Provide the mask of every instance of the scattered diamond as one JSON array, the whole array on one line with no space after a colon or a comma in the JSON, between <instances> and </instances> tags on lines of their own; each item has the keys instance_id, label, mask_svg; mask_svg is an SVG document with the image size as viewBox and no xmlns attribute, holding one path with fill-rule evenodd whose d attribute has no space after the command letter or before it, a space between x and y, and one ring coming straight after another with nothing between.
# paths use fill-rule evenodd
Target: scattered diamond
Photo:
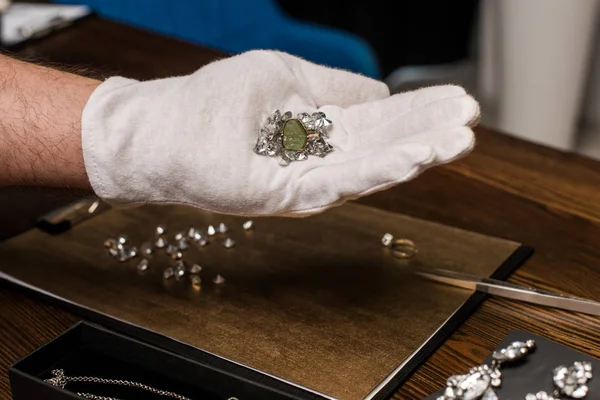
<instances>
[{"instance_id":1,"label":"scattered diamond","mask_svg":"<svg viewBox=\"0 0 600 400\"><path fill-rule=\"evenodd\" d=\"M214 226L210 225L207 229L207 234L210 236L214 236L216 233L216 228L215 230Z\"/></svg>"},{"instance_id":2,"label":"scattered diamond","mask_svg":"<svg viewBox=\"0 0 600 400\"><path fill-rule=\"evenodd\" d=\"M125 245L127 243L128 239L126 235L120 235L117 240L119 244Z\"/></svg>"},{"instance_id":3,"label":"scattered diamond","mask_svg":"<svg viewBox=\"0 0 600 400\"><path fill-rule=\"evenodd\" d=\"M165 269L163 273L163 278L165 279L169 279L173 277L175 273L174 269L170 267L169 267Z\"/></svg>"},{"instance_id":4,"label":"scattered diamond","mask_svg":"<svg viewBox=\"0 0 600 400\"><path fill-rule=\"evenodd\" d=\"M387 233L383 236L381 241L383 246L389 247L391 246L394 239L393 235L389 233Z\"/></svg>"},{"instance_id":5,"label":"scattered diamond","mask_svg":"<svg viewBox=\"0 0 600 400\"><path fill-rule=\"evenodd\" d=\"M149 265L149 263L147 259L143 259L138 263L137 268L140 271L145 271L148 269Z\"/></svg>"},{"instance_id":6,"label":"scattered diamond","mask_svg":"<svg viewBox=\"0 0 600 400\"><path fill-rule=\"evenodd\" d=\"M167 241L162 237L158 237L155 243L155 247L161 249L167 246Z\"/></svg>"},{"instance_id":7,"label":"scattered diamond","mask_svg":"<svg viewBox=\"0 0 600 400\"><path fill-rule=\"evenodd\" d=\"M243 226L242 224L244 230L250 230L254 228L254 222L251 220L249 220L245 222L244 221Z\"/></svg>"},{"instance_id":8,"label":"scattered diamond","mask_svg":"<svg viewBox=\"0 0 600 400\"><path fill-rule=\"evenodd\" d=\"M200 286L201 284L201 278L199 276L195 275L191 275L190 278L190 280L193 286Z\"/></svg>"},{"instance_id":9,"label":"scattered diamond","mask_svg":"<svg viewBox=\"0 0 600 400\"><path fill-rule=\"evenodd\" d=\"M235 246L235 242L234 240L230 238L226 238L223 242L223 246L226 248L231 248Z\"/></svg>"},{"instance_id":10,"label":"scattered diamond","mask_svg":"<svg viewBox=\"0 0 600 400\"><path fill-rule=\"evenodd\" d=\"M158 236L162 236L162 235L166 234L166 228L164 226L160 225L158 226L157 226L155 230L155 234Z\"/></svg>"},{"instance_id":11,"label":"scattered diamond","mask_svg":"<svg viewBox=\"0 0 600 400\"><path fill-rule=\"evenodd\" d=\"M128 250L129 257L130 256L132 258L137 256L138 252L138 251L137 247L133 247Z\"/></svg>"},{"instance_id":12,"label":"scattered diamond","mask_svg":"<svg viewBox=\"0 0 600 400\"><path fill-rule=\"evenodd\" d=\"M175 241L181 241L184 237L184 233L182 232L177 233L174 237Z\"/></svg>"},{"instance_id":13,"label":"scattered diamond","mask_svg":"<svg viewBox=\"0 0 600 400\"><path fill-rule=\"evenodd\" d=\"M171 258L174 260L181 260L183 258L183 254L179 251L177 251L171 254Z\"/></svg>"},{"instance_id":14,"label":"scattered diamond","mask_svg":"<svg viewBox=\"0 0 600 400\"><path fill-rule=\"evenodd\" d=\"M179 251L178 247L172 244L169 244L166 248L166 250L165 250L168 255L172 255L177 252Z\"/></svg>"},{"instance_id":15,"label":"scattered diamond","mask_svg":"<svg viewBox=\"0 0 600 400\"><path fill-rule=\"evenodd\" d=\"M186 250L189 246L187 239L185 237L180 240L179 239L178 245L177 245L180 250Z\"/></svg>"},{"instance_id":16,"label":"scattered diamond","mask_svg":"<svg viewBox=\"0 0 600 400\"><path fill-rule=\"evenodd\" d=\"M180 278L184 276L186 271L186 267L184 262L183 261L179 261L176 263L175 274L176 278Z\"/></svg>"},{"instance_id":17,"label":"scattered diamond","mask_svg":"<svg viewBox=\"0 0 600 400\"><path fill-rule=\"evenodd\" d=\"M218 233L219 233L223 234L227 232L228 228L227 227L224 223L220 223L218 227Z\"/></svg>"},{"instance_id":18,"label":"scattered diamond","mask_svg":"<svg viewBox=\"0 0 600 400\"><path fill-rule=\"evenodd\" d=\"M201 272L202 268L201 266L197 264L193 264L191 268L190 269L190 273L193 274L199 274Z\"/></svg>"},{"instance_id":19,"label":"scattered diamond","mask_svg":"<svg viewBox=\"0 0 600 400\"><path fill-rule=\"evenodd\" d=\"M219 274L217 274L213 281L216 284L221 284L225 283L225 278L223 277Z\"/></svg>"},{"instance_id":20,"label":"scattered diamond","mask_svg":"<svg viewBox=\"0 0 600 400\"><path fill-rule=\"evenodd\" d=\"M188 230L187 234L188 238L195 238L196 234L199 233L192 225Z\"/></svg>"},{"instance_id":21,"label":"scattered diamond","mask_svg":"<svg viewBox=\"0 0 600 400\"><path fill-rule=\"evenodd\" d=\"M143 257L144 256L148 256L152 255L153 251L153 244L150 242L144 242L140 247L140 251Z\"/></svg>"},{"instance_id":22,"label":"scattered diamond","mask_svg":"<svg viewBox=\"0 0 600 400\"><path fill-rule=\"evenodd\" d=\"M116 249L118 248L110 248L108 251L111 256L114 257L118 256L120 252L118 252L120 251Z\"/></svg>"}]
</instances>

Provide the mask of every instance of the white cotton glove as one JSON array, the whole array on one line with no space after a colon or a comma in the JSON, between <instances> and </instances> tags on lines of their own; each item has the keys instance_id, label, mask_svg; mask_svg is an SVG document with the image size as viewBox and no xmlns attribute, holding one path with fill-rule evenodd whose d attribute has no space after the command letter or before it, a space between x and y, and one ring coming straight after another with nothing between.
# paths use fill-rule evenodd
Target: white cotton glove
<instances>
[{"instance_id":1,"label":"white cotton glove","mask_svg":"<svg viewBox=\"0 0 600 400\"><path fill-rule=\"evenodd\" d=\"M474 135L469 126L479 118L478 103L458 86L439 86L391 96L384 83L344 71L316 65L285 53L270 51L251 51L240 55L211 63L191 75L144 82L118 77L109 78L97 88L87 103L82 116L82 137L85 165L92 187L99 197L114 205L134 205L146 203L180 203L226 214L303 216L319 212L348 200L388 188L415 177L427 168L454 160L468 153L474 145ZM332 122L328 140L335 150L323 158L314 156L282 167L275 158L255 154L254 149L261 126L276 109L293 113L323 111Z\"/></svg>"}]
</instances>

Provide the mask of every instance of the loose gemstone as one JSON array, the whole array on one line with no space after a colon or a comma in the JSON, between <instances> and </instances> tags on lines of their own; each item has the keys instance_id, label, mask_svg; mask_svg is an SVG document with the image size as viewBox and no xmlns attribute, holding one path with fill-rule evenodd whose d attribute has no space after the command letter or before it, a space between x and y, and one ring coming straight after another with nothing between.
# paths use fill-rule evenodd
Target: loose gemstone
<instances>
[{"instance_id":1,"label":"loose gemstone","mask_svg":"<svg viewBox=\"0 0 600 400\"><path fill-rule=\"evenodd\" d=\"M190 273L193 274L199 274L201 272L202 268L201 266L197 264L193 264L191 268L190 269Z\"/></svg>"},{"instance_id":2,"label":"loose gemstone","mask_svg":"<svg viewBox=\"0 0 600 400\"><path fill-rule=\"evenodd\" d=\"M382 245L388 247L390 247L394 239L392 234L388 233L386 233L382 238Z\"/></svg>"},{"instance_id":3,"label":"loose gemstone","mask_svg":"<svg viewBox=\"0 0 600 400\"><path fill-rule=\"evenodd\" d=\"M180 278L184 276L186 271L186 267L184 262L182 261L180 261L176 264L175 273L176 278Z\"/></svg>"},{"instance_id":4,"label":"loose gemstone","mask_svg":"<svg viewBox=\"0 0 600 400\"><path fill-rule=\"evenodd\" d=\"M214 226L210 225L207 229L207 233L210 237L211 236L215 235L217 231L216 230Z\"/></svg>"},{"instance_id":5,"label":"loose gemstone","mask_svg":"<svg viewBox=\"0 0 600 400\"><path fill-rule=\"evenodd\" d=\"M120 253L118 249L117 251L117 248L111 248L107 251L109 252L110 256L115 257L117 257L119 254Z\"/></svg>"},{"instance_id":6,"label":"loose gemstone","mask_svg":"<svg viewBox=\"0 0 600 400\"><path fill-rule=\"evenodd\" d=\"M162 237L158 237L155 243L155 247L161 249L167 246L167 241Z\"/></svg>"},{"instance_id":7,"label":"loose gemstone","mask_svg":"<svg viewBox=\"0 0 600 400\"><path fill-rule=\"evenodd\" d=\"M193 286L197 286L196 287L201 285L201 279L200 277L196 275L192 275L191 277L190 275L190 280Z\"/></svg>"},{"instance_id":8,"label":"loose gemstone","mask_svg":"<svg viewBox=\"0 0 600 400\"><path fill-rule=\"evenodd\" d=\"M227 232L228 228L227 227L224 223L220 223L218 227L218 232L222 234Z\"/></svg>"},{"instance_id":9,"label":"loose gemstone","mask_svg":"<svg viewBox=\"0 0 600 400\"><path fill-rule=\"evenodd\" d=\"M138 251L137 247L133 247L129 249L128 252L130 258L136 257L138 253Z\"/></svg>"},{"instance_id":10,"label":"loose gemstone","mask_svg":"<svg viewBox=\"0 0 600 400\"><path fill-rule=\"evenodd\" d=\"M244 230L249 230L253 229L254 225L254 222L251 220L249 220L245 222L244 221L243 226L242 224Z\"/></svg>"},{"instance_id":11,"label":"loose gemstone","mask_svg":"<svg viewBox=\"0 0 600 400\"><path fill-rule=\"evenodd\" d=\"M149 265L149 261L147 259L143 259L138 263L137 268L140 271L145 271L148 269Z\"/></svg>"},{"instance_id":12,"label":"loose gemstone","mask_svg":"<svg viewBox=\"0 0 600 400\"><path fill-rule=\"evenodd\" d=\"M141 254L144 256L150 256L153 252L153 246L151 242L144 242L140 247Z\"/></svg>"},{"instance_id":13,"label":"loose gemstone","mask_svg":"<svg viewBox=\"0 0 600 400\"><path fill-rule=\"evenodd\" d=\"M179 250L178 247L172 244L169 244L166 248L166 253L169 255L173 255L175 253Z\"/></svg>"},{"instance_id":14,"label":"loose gemstone","mask_svg":"<svg viewBox=\"0 0 600 400\"><path fill-rule=\"evenodd\" d=\"M171 258L174 260L181 260L183 258L183 254L179 251L177 251L171 254Z\"/></svg>"},{"instance_id":15,"label":"loose gemstone","mask_svg":"<svg viewBox=\"0 0 600 400\"><path fill-rule=\"evenodd\" d=\"M117 240L119 244L125 245L127 243L128 239L126 235L120 235Z\"/></svg>"},{"instance_id":16,"label":"loose gemstone","mask_svg":"<svg viewBox=\"0 0 600 400\"><path fill-rule=\"evenodd\" d=\"M295 119L290 119L285 122L283 128L283 145L286 150L299 151L303 150L306 145L307 141L307 132L303 125L299 120Z\"/></svg>"},{"instance_id":17,"label":"loose gemstone","mask_svg":"<svg viewBox=\"0 0 600 400\"><path fill-rule=\"evenodd\" d=\"M166 228L164 226L160 225L156 227L155 232L156 236L161 236L165 234L166 232Z\"/></svg>"},{"instance_id":18,"label":"loose gemstone","mask_svg":"<svg viewBox=\"0 0 600 400\"><path fill-rule=\"evenodd\" d=\"M217 274L213 280L214 283L217 284L221 284L225 283L225 278L223 277L219 274Z\"/></svg>"},{"instance_id":19,"label":"loose gemstone","mask_svg":"<svg viewBox=\"0 0 600 400\"><path fill-rule=\"evenodd\" d=\"M175 241L179 241L183 239L184 237L184 233L182 232L178 232L174 237Z\"/></svg>"},{"instance_id":20,"label":"loose gemstone","mask_svg":"<svg viewBox=\"0 0 600 400\"><path fill-rule=\"evenodd\" d=\"M181 250L186 250L189 246L187 239L185 237L180 240L179 240L178 244L178 248Z\"/></svg>"},{"instance_id":21,"label":"loose gemstone","mask_svg":"<svg viewBox=\"0 0 600 400\"><path fill-rule=\"evenodd\" d=\"M174 269L170 267L167 267L163 272L163 278L165 279L169 279L173 277L175 273Z\"/></svg>"},{"instance_id":22,"label":"loose gemstone","mask_svg":"<svg viewBox=\"0 0 600 400\"><path fill-rule=\"evenodd\" d=\"M223 242L223 246L226 248L231 248L235 246L235 242L234 240L230 238L226 238Z\"/></svg>"},{"instance_id":23,"label":"loose gemstone","mask_svg":"<svg viewBox=\"0 0 600 400\"><path fill-rule=\"evenodd\" d=\"M196 235L199 233L195 227L191 226L188 230L187 234L188 238L195 239Z\"/></svg>"}]
</instances>

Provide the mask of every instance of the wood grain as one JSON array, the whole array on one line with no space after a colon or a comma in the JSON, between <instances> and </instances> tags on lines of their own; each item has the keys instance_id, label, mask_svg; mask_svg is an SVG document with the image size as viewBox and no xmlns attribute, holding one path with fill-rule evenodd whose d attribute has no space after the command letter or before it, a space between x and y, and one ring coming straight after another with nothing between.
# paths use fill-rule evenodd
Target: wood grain
<instances>
[{"instance_id":1,"label":"wood grain","mask_svg":"<svg viewBox=\"0 0 600 400\"><path fill-rule=\"evenodd\" d=\"M548 288L600 300L600 251L596 242L600 234L600 164L582 157L554 151L480 128L477 149L463 161L431 170L418 179L394 189L362 199L362 203L524 243L535 247L536 253L513 278L515 282ZM442 387L446 377L482 361L508 331L515 328L529 330L600 358L600 324L596 318L537 307L500 299L490 299L399 389L396 399L418 399ZM216 52L93 18L68 30L30 45L21 51L28 54L58 62L83 64L108 74L114 71L132 77L149 78L189 72L220 55ZM67 329L77 319L67 313L28 298L4 287L0 293L0 397L9 400L10 392L6 370L13 362ZM56 200L56 195L44 196L43 192L19 190L18 204L22 219L15 214L8 224L0 224L0 233L15 232L15 224L21 230L28 226L38 211L49 207L47 198ZM8 207L17 204L13 196L1 196L4 214L10 214Z\"/></svg>"}]
</instances>

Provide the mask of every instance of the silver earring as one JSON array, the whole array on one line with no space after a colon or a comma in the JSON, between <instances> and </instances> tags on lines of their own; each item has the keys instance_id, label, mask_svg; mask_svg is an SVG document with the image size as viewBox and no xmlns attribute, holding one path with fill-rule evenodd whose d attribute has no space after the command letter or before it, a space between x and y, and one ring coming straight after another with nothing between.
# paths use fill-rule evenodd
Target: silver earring
<instances>
[{"instance_id":1,"label":"silver earring","mask_svg":"<svg viewBox=\"0 0 600 400\"><path fill-rule=\"evenodd\" d=\"M512 343L508 346L492 354L493 360L491 366L485 365L481 365L470 369L467 374L450 376L446 383L447 386L443 395L437 398L437 400L470 400L474 399L487 400L499 400L494 388L501 386L501 374L500 369L504 364L516 361L521 360L529 354L535 349L535 341L529 340L525 342L517 341Z\"/></svg>"},{"instance_id":2,"label":"silver earring","mask_svg":"<svg viewBox=\"0 0 600 400\"><path fill-rule=\"evenodd\" d=\"M551 393L541 391L535 394L528 394L524 400L557 400L565 398L568 399L580 399L587 396L588 390L587 382L593 377L591 362L576 362L571 366L567 367L561 365L553 370L553 382L556 389Z\"/></svg>"}]
</instances>

